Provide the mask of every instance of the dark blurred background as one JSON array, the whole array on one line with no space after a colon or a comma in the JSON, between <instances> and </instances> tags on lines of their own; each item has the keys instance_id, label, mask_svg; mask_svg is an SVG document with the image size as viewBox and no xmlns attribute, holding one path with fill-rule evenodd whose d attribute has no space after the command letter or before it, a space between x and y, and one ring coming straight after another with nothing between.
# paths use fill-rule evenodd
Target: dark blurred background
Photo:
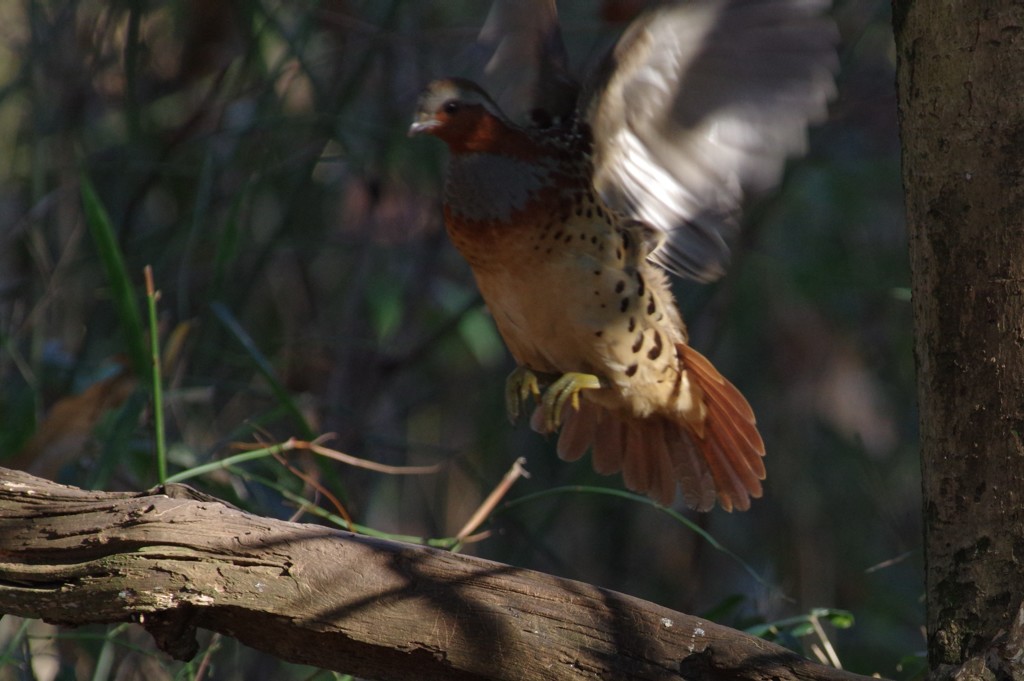
<instances>
[{"instance_id":1,"label":"dark blurred background","mask_svg":"<svg viewBox=\"0 0 1024 681\"><path fill-rule=\"evenodd\" d=\"M124 320L81 203L81 181L88 178L106 210L142 310L144 266L151 264L158 289L171 474L237 452L233 445L335 432L330 447L389 465L444 463L438 475L390 477L299 454L290 461L338 497L354 520L377 530L426 537L453 536L519 455L533 476L516 484L507 500L565 485L623 486L619 477L600 478L584 463L558 462L553 443L505 420L502 388L512 365L462 261L443 235L439 199L445 152L438 141L405 137L418 88L439 75L479 75L482 55L472 44L490 5L487 1L9 0L0 4L0 463L87 488L145 489L157 483L148 380L132 371ZM688 515L750 566L760 579L667 515L644 503L585 492L542 496L500 512L483 527L493 534L463 551L608 587L741 628L806 615L818 607L850 610L856 621L848 630L825 625L822 636L781 625L782 641L812 658L833 653L850 670L908 679L924 646L917 443L908 273L898 163L892 39L886 0L837 0L842 70L830 120L812 131L810 155L791 164L781 191L753 206L729 276L711 287L680 282L677 293L696 346L745 392L757 414L768 449L766 495L745 514ZM23 678L30 664L38 678L192 678L215 671L215 679L308 678L331 675L276 662L228 640L206 638L209 668L170 662L132 628L66 630L5 618L0 624L0 679ZM188 481L254 512L286 518L296 513L281 488L317 501L317 492L272 458ZM640 2L561 1L564 34L577 71L594 61ZM263 357L284 389L275 392L258 365Z\"/></svg>"}]
</instances>

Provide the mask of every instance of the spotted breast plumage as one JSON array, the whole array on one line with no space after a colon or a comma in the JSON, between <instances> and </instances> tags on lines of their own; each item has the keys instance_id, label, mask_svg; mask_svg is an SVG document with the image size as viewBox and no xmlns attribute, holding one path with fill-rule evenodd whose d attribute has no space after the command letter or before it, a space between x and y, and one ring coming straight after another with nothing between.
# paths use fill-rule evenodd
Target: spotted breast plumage
<instances>
[{"instance_id":1,"label":"spotted breast plumage","mask_svg":"<svg viewBox=\"0 0 1024 681\"><path fill-rule=\"evenodd\" d=\"M833 87L835 29L816 0L699 0L659 7L635 20L602 66L578 90L567 73L552 1L497 2L484 33L499 46L492 67L533 78L512 88L524 120L518 123L474 82L453 78L432 82L421 95L411 133L430 133L446 142L451 152L444 201L445 224L451 240L469 263L497 326L518 365L505 386L509 413L515 418L532 396L538 400L530 422L540 433L560 431L557 448L562 459L576 460L589 450L598 473L621 472L628 487L669 505L679 487L688 506L708 511L717 500L725 510L749 508L751 498L762 496L764 445L748 402L688 341L687 332L672 295L666 270L706 282L722 273L743 200L776 184L786 157L803 150L807 123L822 118Z\"/></svg>"}]
</instances>

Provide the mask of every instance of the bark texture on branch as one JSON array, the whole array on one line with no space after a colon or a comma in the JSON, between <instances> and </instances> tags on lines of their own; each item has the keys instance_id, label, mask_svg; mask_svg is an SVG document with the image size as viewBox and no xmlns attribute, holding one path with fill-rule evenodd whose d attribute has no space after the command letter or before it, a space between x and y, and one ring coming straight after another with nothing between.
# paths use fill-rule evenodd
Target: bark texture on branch
<instances>
[{"instance_id":1,"label":"bark texture on branch","mask_svg":"<svg viewBox=\"0 0 1024 681\"><path fill-rule=\"evenodd\" d=\"M379 540L309 524L297 524L254 516L177 484L144 493L89 492L0 467L0 612L68 624L138 621L153 635L159 646L179 660L196 654L195 628L218 631L280 658L377 679L719 679L866 679L816 664L768 642L641 600L574 581L429 548Z\"/></svg>"}]
</instances>

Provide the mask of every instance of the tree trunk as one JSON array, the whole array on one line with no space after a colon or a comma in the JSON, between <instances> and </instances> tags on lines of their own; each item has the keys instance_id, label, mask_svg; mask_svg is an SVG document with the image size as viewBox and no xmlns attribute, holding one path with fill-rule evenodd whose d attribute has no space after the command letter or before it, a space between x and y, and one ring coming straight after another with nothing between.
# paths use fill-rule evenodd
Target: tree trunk
<instances>
[{"instance_id":1,"label":"tree trunk","mask_svg":"<svg viewBox=\"0 0 1024 681\"><path fill-rule=\"evenodd\" d=\"M817 665L764 640L624 595L569 580L434 549L369 538L318 526L255 517L177 484L142 494L83 491L0 467L0 612L68 624L138 621L152 634L161 648L180 660L196 654L196 627L218 631L280 658L376 679L541 680L619 679L806 680L856 681L868 678Z\"/></svg>"},{"instance_id":2,"label":"tree trunk","mask_svg":"<svg viewBox=\"0 0 1024 681\"><path fill-rule=\"evenodd\" d=\"M912 275L920 411L925 533L928 649L932 668L969 663L975 672L987 664L992 671L1021 675L1020 648L1018 614L1024 595L1024 425L1024 4L1019 0L893 0L898 63L899 108Z\"/></svg>"}]
</instances>

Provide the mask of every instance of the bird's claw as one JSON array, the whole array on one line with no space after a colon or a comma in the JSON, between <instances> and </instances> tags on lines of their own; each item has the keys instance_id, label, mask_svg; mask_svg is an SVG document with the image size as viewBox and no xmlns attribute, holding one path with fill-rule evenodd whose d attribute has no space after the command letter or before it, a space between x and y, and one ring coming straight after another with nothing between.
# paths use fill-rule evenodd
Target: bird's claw
<instances>
[{"instance_id":1,"label":"bird's claw","mask_svg":"<svg viewBox=\"0 0 1024 681\"><path fill-rule=\"evenodd\" d=\"M556 380L546 389L541 400L545 427L547 432L554 432L561 426L563 410L570 400L574 409L578 411L580 407L579 395L582 390L598 389L602 387L600 378L596 375L577 372L569 372L564 374Z\"/></svg>"},{"instance_id":2,"label":"bird's claw","mask_svg":"<svg viewBox=\"0 0 1024 681\"><path fill-rule=\"evenodd\" d=\"M511 422L515 423L521 415L523 406L532 394L535 400L540 400L540 387L536 374L524 366L517 366L510 374L506 380L505 397L507 414Z\"/></svg>"}]
</instances>

